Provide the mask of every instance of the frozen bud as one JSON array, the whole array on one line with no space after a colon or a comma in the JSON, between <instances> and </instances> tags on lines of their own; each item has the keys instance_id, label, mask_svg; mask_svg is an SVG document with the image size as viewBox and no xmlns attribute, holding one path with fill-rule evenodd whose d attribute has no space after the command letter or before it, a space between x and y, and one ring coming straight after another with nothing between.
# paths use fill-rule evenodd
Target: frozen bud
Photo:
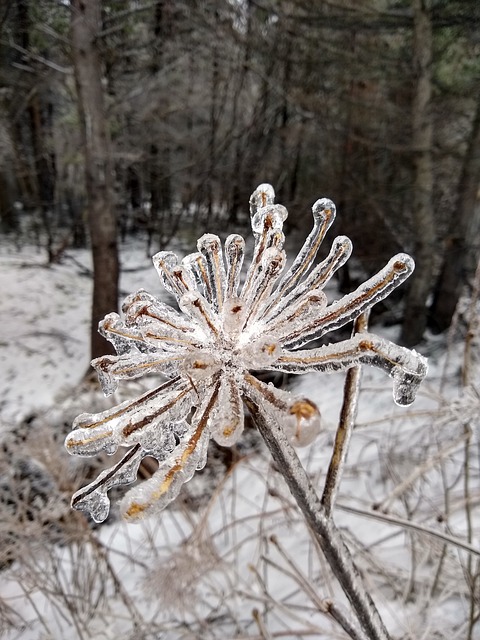
<instances>
[{"instance_id":1,"label":"frozen bud","mask_svg":"<svg viewBox=\"0 0 480 640\"><path fill-rule=\"evenodd\" d=\"M155 269L163 276L166 272L170 272L178 263L178 259L175 253L167 251L160 251L152 257L152 259Z\"/></svg>"},{"instance_id":2,"label":"frozen bud","mask_svg":"<svg viewBox=\"0 0 480 640\"><path fill-rule=\"evenodd\" d=\"M260 369L264 367L267 367L279 357L280 353L280 347L277 340L272 336L262 336L251 342L247 343L242 352L242 356L246 364L246 368L255 368Z\"/></svg>"},{"instance_id":3,"label":"frozen bud","mask_svg":"<svg viewBox=\"0 0 480 640\"><path fill-rule=\"evenodd\" d=\"M273 205L259 209L256 214L251 218L252 230L254 234L259 235L269 231L281 231L283 227L283 223L286 219L288 215L287 209L281 205Z\"/></svg>"},{"instance_id":4,"label":"frozen bud","mask_svg":"<svg viewBox=\"0 0 480 640\"><path fill-rule=\"evenodd\" d=\"M321 198L315 202L312 208L313 217L315 221L320 220L333 221L336 215L336 206L330 199L326 198Z\"/></svg>"},{"instance_id":5,"label":"frozen bud","mask_svg":"<svg viewBox=\"0 0 480 640\"><path fill-rule=\"evenodd\" d=\"M252 218L259 209L267 206L274 203L275 197L275 192L272 186L267 183L263 183L258 186L252 194L249 201L250 207L250 211Z\"/></svg>"},{"instance_id":6,"label":"frozen bud","mask_svg":"<svg viewBox=\"0 0 480 640\"><path fill-rule=\"evenodd\" d=\"M311 443L316 437L320 431L321 425L320 411L316 405L311 401L305 398L296 398L288 409L288 416L286 420L287 431L292 444L296 446L305 446Z\"/></svg>"},{"instance_id":7,"label":"frozen bud","mask_svg":"<svg viewBox=\"0 0 480 640\"><path fill-rule=\"evenodd\" d=\"M180 367L186 378L194 381L205 380L214 375L218 370L220 366L219 362L211 355L202 351L187 354Z\"/></svg>"},{"instance_id":8,"label":"frozen bud","mask_svg":"<svg viewBox=\"0 0 480 640\"><path fill-rule=\"evenodd\" d=\"M234 298L228 298L225 302L222 312L223 318L223 328L226 336L233 338L239 335L245 324L247 308L245 301L236 297Z\"/></svg>"}]
</instances>

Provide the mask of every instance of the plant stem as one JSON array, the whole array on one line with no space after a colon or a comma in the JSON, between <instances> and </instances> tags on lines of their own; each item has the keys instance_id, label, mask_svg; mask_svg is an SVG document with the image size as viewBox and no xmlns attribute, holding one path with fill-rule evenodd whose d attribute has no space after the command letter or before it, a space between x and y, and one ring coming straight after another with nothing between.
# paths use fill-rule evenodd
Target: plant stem
<instances>
[{"instance_id":1,"label":"plant stem","mask_svg":"<svg viewBox=\"0 0 480 640\"><path fill-rule=\"evenodd\" d=\"M333 450L326 478L322 500L325 511L328 517L333 510L342 476L357 412L357 408L360 385L361 371L361 366L357 365L348 369L345 379L343 402ZM353 329L352 336L367 330L368 324L369 310L356 317Z\"/></svg>"},{"instance_id":2,"label":"plant stem","mask_svg":"<svg viewBox=\"0 0 480 640\"><path fill-rule=\"evenodd\" d=\"M328 515L296 453L279 424L266 418L260 407L247 399L247 404L253 419L285 481L311 529L315 535L330 566L350 602L360 624L370 640L391 640L388 632L370 596L367 592L350 553L333 521Z\"/></svg>"}]
</instances>

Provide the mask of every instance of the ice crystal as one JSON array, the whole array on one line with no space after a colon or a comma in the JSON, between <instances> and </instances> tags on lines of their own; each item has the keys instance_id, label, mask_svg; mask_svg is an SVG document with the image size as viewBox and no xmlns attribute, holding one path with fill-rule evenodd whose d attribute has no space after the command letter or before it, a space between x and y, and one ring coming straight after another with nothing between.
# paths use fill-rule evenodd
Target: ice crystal
<instances>
[{"instance_id":1,"label":"ice crystal","mask_svg":"<svg viewBox=\"0 0 480 640\"><path fill-rule=\"evenodd\" d=\"M288 211L274 201L274 190L269 184L261 184L250 197L251 224L255 240L253 256L242 283L245 240L238 234L229 235L223 247L217 235L206 234L197 241L198 252L186 256L180 263L175 253L161 251L152 260L165 289L177 298L179 312L142 289L125 299L122 317L112 312L100 323L99 332L113 344L118 355L101 357L92 362L106 396L114 393L119 380L136 378L150 373L163 374L168 381L136 399L97 414L78 415L65 444L71 454L90 456L103 451L113 455L119 447L128 449L122 459L73 496L72 507L88 512L99 523L107 517L110 505L108 490L114 486L134 482L141 459L151 455L159 461L159 468L150 479L130 489L120 503L124 518L135 520L163 508L177 496L183 484L205 465L210 437L223 446L232 446L241 436L244 426L243 399L260 407L267 418L279 422L295 445L309 444L320 430L320 412L313 402L261 382L251 371L263 370L293 373L339 371L361 362L382 368L393 378L394 401L404 406L412 402L427 369L423 356L366 332L339 342L305 350L300 348L347 323L382 299L410 275L414 267L413 259L404 253L394 256L384 268L348 295L329 303L323 290L326 283L349 257L353 246L347 237L336 237L327 257L314 267L316 253L335 216L335 205L328 199L320 199L312 206L314 227L291 266L287 269L282 228Z\"/></svg>"}]
</instances>

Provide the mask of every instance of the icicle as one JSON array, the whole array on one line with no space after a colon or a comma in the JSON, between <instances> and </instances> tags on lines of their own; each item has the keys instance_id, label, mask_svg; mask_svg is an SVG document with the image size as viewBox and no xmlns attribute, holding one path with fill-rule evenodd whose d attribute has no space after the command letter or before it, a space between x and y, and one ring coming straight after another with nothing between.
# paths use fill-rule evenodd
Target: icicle
<instances>
[{"instance_id":1,"label":"icicle","mask_svg":"<svg viewBox=\"0 0 480 640\"><path fill-rule=\"evenodd\" d=\"M137 445L127 452L121 461L112 467L103 471L96 480L79 490L73 495L71 503L73 508L85 512L90 515L95 522L100 523L106 519L109 513L110 507L110 500L107 494L109 490L115 486L133 483L136 477L140 463L145 454L139 445Z\"/></svg>"}]
</instances>

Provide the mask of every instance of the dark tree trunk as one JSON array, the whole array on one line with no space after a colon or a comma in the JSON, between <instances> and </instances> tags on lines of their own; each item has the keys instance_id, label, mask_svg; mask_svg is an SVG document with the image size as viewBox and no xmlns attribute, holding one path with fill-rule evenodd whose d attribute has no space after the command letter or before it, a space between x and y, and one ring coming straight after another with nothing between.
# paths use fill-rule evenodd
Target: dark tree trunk
<instances>
[{"instance_id":1,"label":"dark tree trunk","mask_svg":"<svg viewBox=\"0 0 480 640\"><path fill-rule=\"evenodd\" d=\"M401 340L406 346L412 346L421 341L427 322L427 298L431 291L433 271L433 263L436 237L433 216L432 198L433 188L433 176L431 155L433 131L431 112L431 91L432 33L431 19L426 0L413 0L414 29L413 38L413 65L415 83L412 110L413 181L412 215L415 238L414 247L414 257L416 264L416 269L410 281L410 286L407 294Z\"/></svg>"},{"instance_id":2,"label":"dark tree trunk","mask_svg":"<svg viewBox=\"0 0 480 640\"><path fill-rule=\"evenodd\" d=\"M478 257L478 236L480 229L480 210L477 196L480 184L480 94L477 101L477 107L467 150L464 160L458 188L457 206L451 217L451 221L441 269L436 285L430 317L432 329L438 331L445 330L449 327L463 287L469 276L473 275Z\"/></svg>"},{"instance_id":3,"label":"dark tree trunk","mask_svg":"<svg viewBox=\"0 0 480 640\"><path fill-rule=\"evenodd\" d=\"M88 220L93 256L94 279L92 309L91 346L92 359L106 353L107 343L98 333L98 322L108 313L116 310L118 306L118 287L119 269L116 220L113 201L112 168L109 150L109 139L103 97L101 62L99 53L97 36L101 26L101 3L97 0L71 0L71 41L77 91L78 112L82 131L88 211Z\"/></svg>"}]
</instances>

